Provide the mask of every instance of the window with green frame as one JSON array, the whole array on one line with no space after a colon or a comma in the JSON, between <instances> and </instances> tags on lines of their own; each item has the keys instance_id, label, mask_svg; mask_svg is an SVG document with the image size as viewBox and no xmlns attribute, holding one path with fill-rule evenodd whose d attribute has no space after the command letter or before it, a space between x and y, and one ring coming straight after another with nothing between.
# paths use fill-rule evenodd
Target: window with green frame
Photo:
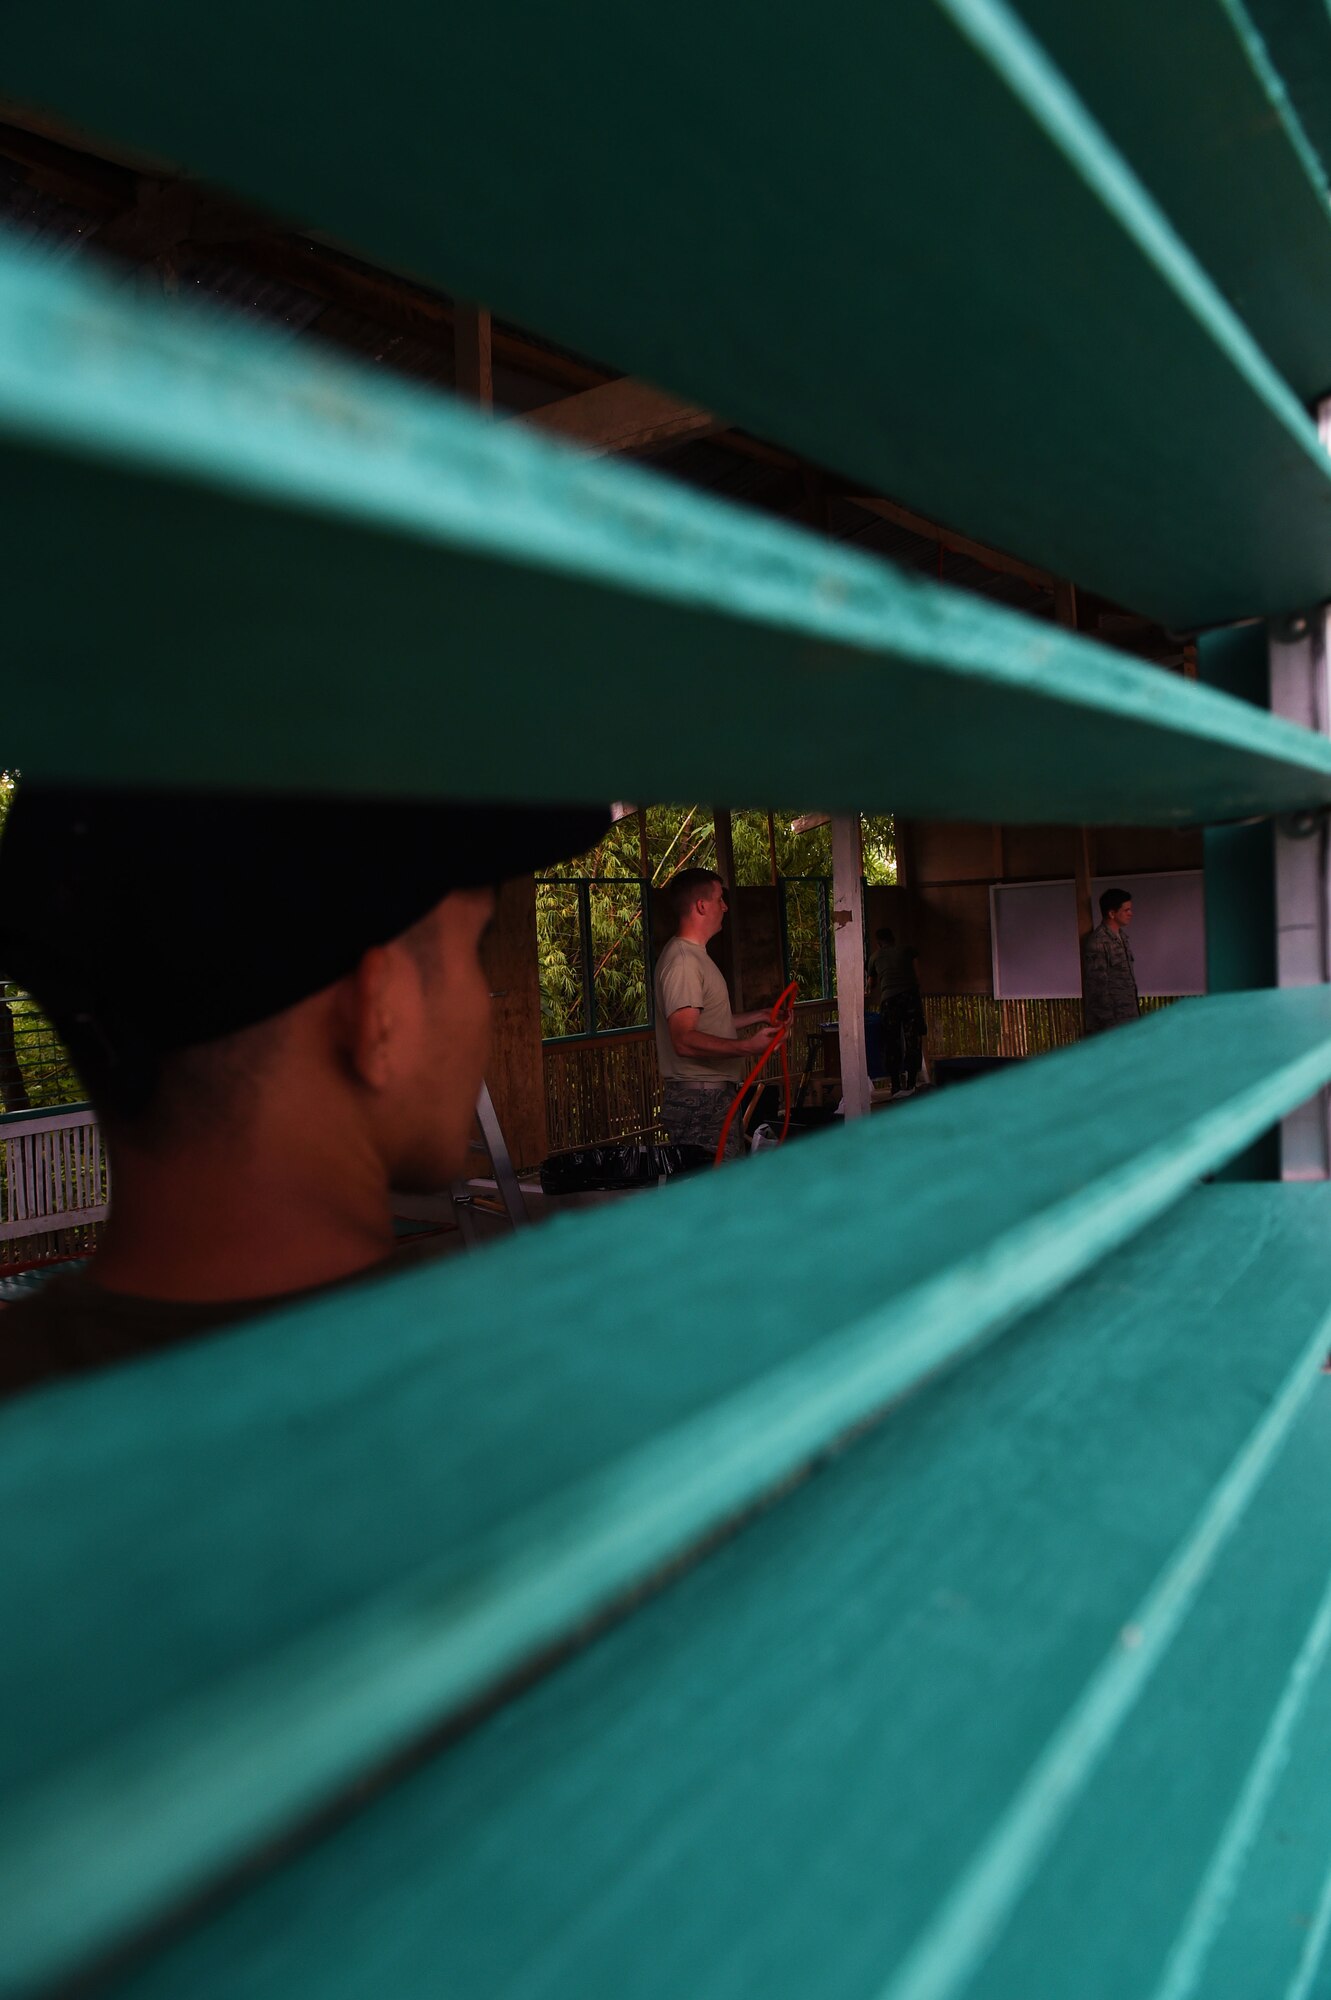
<instances>
[{"instance_id":1,"label":"window with green frame","mask_svg":"<svg viewBox=\"0 0 1331 2000\"><path fill-rule=\"evenodd\" d=\"M818 876L780 878L782 947L785 979L797 981L798 998L803 1001L834 997L836 989L835 953L832 942L830 878Z\"/></svg>"},{"instance_id":2,"label":"window with green frame","mask_svg":"<svg viewBox=\"0 0 1331 2000\"><path fill-rule=\"evenodd\" d=\"M547 1041L639 1030L653 1025L649 897L651 884L639 876L563 877L536 882L536 911L543 1039Z\"/></svg>"},{"instance_id":3,"label":"window with green frame","mask_svg":"<svg viewBox=\"0 0 1331 2000\"><path fill-rule=\"evenodd\" d=\"M780 877L783 966L786 980L797 980L799 1001L836 998L836 952L831 915L832 885L829 876ZM866 882L861 878L861 913L863 919ZM868 934L866 922L864 926L867 971Z\"/></svg>"}]
</instances>

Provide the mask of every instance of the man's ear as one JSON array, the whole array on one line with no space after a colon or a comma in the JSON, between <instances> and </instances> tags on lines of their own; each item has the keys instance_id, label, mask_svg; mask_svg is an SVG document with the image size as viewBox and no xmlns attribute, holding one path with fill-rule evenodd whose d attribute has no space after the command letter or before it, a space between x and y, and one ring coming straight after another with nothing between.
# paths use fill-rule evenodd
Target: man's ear
<instances>
[{"instance_id":1,"label":"man's ear","mask_svg":"<svg viewBox=\"0 0 1331 2000\"><path fill-rule=\"evenodd\" d=\"M342 1021L345 1053L356 1080L376 1091L385 1088L391 1076L394 968L391 947L377 946L370 948L344 982Z\"/></svg>"}]
</instances>

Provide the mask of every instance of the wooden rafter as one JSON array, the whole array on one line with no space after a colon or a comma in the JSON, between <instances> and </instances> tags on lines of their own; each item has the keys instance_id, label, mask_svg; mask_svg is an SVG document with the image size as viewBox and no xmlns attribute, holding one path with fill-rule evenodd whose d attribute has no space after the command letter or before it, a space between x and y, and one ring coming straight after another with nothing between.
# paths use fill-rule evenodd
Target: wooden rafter
<instances>
[{"instance_id":1,"label":"wooden rafter","mask_svg":"<svg viewBox=\"0 0 1331 2000\"><path fill-rule=\"evenodd\" d=\"M522 420L591 450L604 453L647 450L715 434L722 427L712 415L632 378L621 377L527 412Z\"/></svg>"},{"instance_id":2,"label":"wooden rafter","mask_svg":"<svg viewBox=\"0 0 1331 2000\"><path fill-rule=\"evenodd\" d=\"M1056 580L1051 572L945 527L891 500L882 497L853 493L846 496L854 505L926 539L935 540L945 549L968 557L995 571L1013 575L1044 591L1054 592Z\"/></svg>"},{"instance_id":3,"label":"wooden rafter","mask_svg":"<svg viewBox=\"0 0 1331 2000\"><path fill-rule=\"evenodd\" d=\"M493 408L493 334L491 313L486 307L458 302L454 305L454 377L456 391L489 410Z\"/></svg>"},{"instance_id":4,"label":"wooden rafter","mask_svg":"<svg viewBox=\"0 0 1331 2000\"><path fill-rule=\"evenodd\" d=\"M1079 619L1076 587L1070 580L1059 578L1053 582L1054 612L1056 622L1075 632L1079 626Z\"/></svg>"},{"instance_id":5,"label":"wooden rafter","mask_svg":"<svg viewBox=\"0 0 1331 2000\"><path fill-rule=\"evenodd\" d=\"M155 256L165 247L184 253L225 256L262 276L306 292L331 307L375 321L386 332L411 340L452 342L456 310L453 300L412 280L365 263L316 232L298 232L280 227L259 211L184 182L193 200L167 212L150 242L144 237L148 212L162 213L169 172L146 174L125 164L86 153L50 128L31 130L27 124L0 122L0 155L20 168L31 189L81 209L98 222L87 238L124 256ZM571 391L601 385L611 373L512 328L492 326L493 361ZM18 115L15 106L2 107L11 120Z\"/></svg>"},{"instance_id":6,"label":"wooden rafter","mask_svg":"<svg viewBox=\"0 0 1331 2000\"><path fill-rule=\"evenodd\" d=\"M438 379L446 382L460 359L459 383L481 380L479 346L469 376L462 348L470 338L458 317L473 310L408 277L369 265L318 232L283 229L259 210L174 174L169 164L91 153L87 136L0 99L0 156L18 166L32 190L83 210L95 223L87 237L109 251L159 268L165 282L172 271L194 258L221 256L256 273L306 293L331 308L371 321L389 335L439 349ZM813 477L812 469L798 454L741 431L723 429L710 414L539 339L522 329L490 323L490 363L568 392L555 402L527 413L525 420L601 452L660 449L709 436L726 452ZM996 572L1011 574L1052 597L1057 579L1039 567L944 526L884 496L862 494L815 477L824 508L816 525L826 529L825 501L835 496ZM806 519L813 490L805 478Z\"/></svg>"}]
</instances>

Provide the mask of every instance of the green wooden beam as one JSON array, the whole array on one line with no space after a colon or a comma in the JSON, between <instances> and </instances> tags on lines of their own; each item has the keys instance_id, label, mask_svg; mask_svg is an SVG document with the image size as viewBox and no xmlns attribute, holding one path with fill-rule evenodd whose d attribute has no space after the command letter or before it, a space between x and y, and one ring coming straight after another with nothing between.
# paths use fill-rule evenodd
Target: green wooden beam
<instances>
[{"instance_id":1,"label":"green wooden beam","mask_svg":"<svg viewBox=\"0 0 1331 2000\"><path fill-rule=\"evenodd\" d=\"M1146 0L1107 0L1096 6L1068 6L1060 0L1020 0L1019 11L1269 358L1306 402L1331 389L1331 211L1321 168L1241 0L1175 0L1163 7ZM1322 15L1326 53L1313 70L1326 72L1331 52L1331 19L1320 0L1310 0L1305 11Z\"/></svg>"},{"instance_id":2,"label":"green wooden beam","mask_svg":"<svg viewBox=\"0 0 1331 2000\"><path fill-rule=\"evenodd\" d=\"M1292 106L1318 157L1325 180L1331 181L1331 19L1323 0L1246 0L1247 10L1260 33L1267 53L1288 92Z\"/></svg>"},{"instance_id":3,"label":"green wooden beam","mask_svg":"<svg viewBox=\"0 0 1331 2000\"><path fill-rule=\"evenodd\" d=\"M529 1673L788 1487L890 1404L1102 1261L1186 1190L1331 1077L1331 991L1304 990L1190 1002L1078 1049L628 1206L551 1225L466 1261L351 1289L152 1362L28 1398L0 1415L0 1775L0 1989L63 1975L173 1911L276 1838L299 1832L389 1762ZM1253 1274L1255 1247L1233 1234L1214 1244L1220 1294L1229 1271ZM1127 1285L1133 1321L1163 1351L1167 1319ZM1250 1353L1263 1367L1278 1347L1266 1323Z\"/></svg>"},{"instance_id":4,"label":"green wooden beam","mask_svg":"<svg viewBox=\"0 0 1331 2000\"><path fill-rule=\"evenodd\" d=\"M1116 1704L1113 1737L1099 1751L1041 1871L985 1965L986 1991L1018 1995L1064 1930L1075 1897L1077 1978L1063 1983L1080 2000L1117 2000L1132 1990L1166 2000L1234 1993L1289 1995L1309 1943L1313 1917L1331 1870L1331 1803L1325 1796L1306 1832L1312 1852L1291 1856L1303 1876L1273 1885L1275 1858L1291 1845L1282 1819L1281 1772L1297 1754L1331 1784L1331 1741L1314 1733L1331 1697L1331 1525L1324 1513L1306 1536L1291 1529L1317 1515L1331 1441L1331 1386L1320 1377L1331 1292L1324 1275L1322 1295L1304 1294L1302 1323L1310 1337L1285 1398L1277 1394L1154 1589L1146 1617L1126 1616L1117 1679L1138 1678L1131 1705ZM1272 1292L1259 1324L1289 1329L1287 1270L1252 1244L1252 1268L1265 1271ZM1245 1918L1254 1848L1263 1860L1251 1888L1275 1927L1260 1939ZM1273 1190L1247 1222L1258 1230L1283 1197ZM1081 1706L1078 1724L1103 1711L1103 1682ZM1235 1252L1216 1227L1210 1239L1214 1256ZM1240 1242L1246 1233L1241 1205L1227 1217ZM1128 1855L1137 1842L1136 1858L1115 1874L1109 1857ZM1163 1318L1176 1338L1180 1321L1172 1300ZM1194 1368L1213 1364L1200 1346L1191 1349ZM1235 1961L1236 1931L1249 1933ZM1143 1662L1124 1658L1130 1649L1147 1651ZM1162 1465L1155 1491L1169 1490ZM1331 1220L1324 1190L1319 1215Z\"/></svg>"},{"instance_id":5,"label":"green wooden beam","mask_svg":"<svg viewBox=\"0 0 1331 2000\"><path fill-rule=\"evenodd\" d=\"M1061 631L901 575L880 561L695 495L632 467L591 461L450 402L191 312L139 305L94 283L11 256L0 260L0 479L24 501L7 520L6 687L0 758L32 775L111 781L494 797L817 798L830 807L1020 822L1182 824L1331 802L1331 744ZM690 700L705 702L705 728L681 726Z\"/></svg>"},{"instance_id":6,"label":"green wooden beam","mask_svg":"<svg viewBox=\"0 0 1331 2000\"><path fill-rule=\"evenodd\" d=\"M199 19L164 0L130 0L120 9L73 0L57 13L30 7L6 25L6 89L16 97L250 195L378 260L413 271L810 456L937 519L1179 627L1306 605L1331 593L1331 472L1300 406L1122 158L1011 10L996 0L934 0L870 10L839 0L817 15L782 0L755 34L751 8L682 0L671 33L690 61L663 63L656 19L606 0L586 0L572 40L559 10L525 8L519 36L505 10L438 11L413 0L384 0L369 44L309 0L282 7L244 0ZM1214 34L1199 44L1191 89L1229 95L1230 49ZM1232 181L1216 172L1214 203L1234 201Z\"/></svg>"},{"instance_id":7,"label":"green wooden beam","mask_svg":"<svg viewBox=\"0 0 1331 2000\"><path fill-rule=\"evenodd\" d=\"M1324 1499L1331 1388L1317 1372L1326 1337L1331 1206L1326 1189L1204 1189L969 1366L930 1386L611 1632L260 1881L112 1984L115 2000L289 2000L438 1994L776 1997L780 2000L1108 2000L1293 1994L1301 1958L1317 1969L1315 1916L1331 1852L1325 1609L1331 1538Z\"/></svg>"},{"instance_id":8,"label":"green wooden beam","mask_svg":"<svg viewBox=\"0 0 1331 2000\"><path fill-rule=\"evenodd\" d=\"M1272 1718L1271 1747L1279 1752L1279 1767L1269 1773L1260 1816L1245 1811L1233 1830L1246 1842L1240 1894L1215 1899L1213 1938L1208 1940L1212 1992L1222 1992L1219 1975L1258 1965L1282 1944L1284 1964L1275 1966L1269 1990L1286 1992L1290 2000L1308 2000L1324 1967L1331 1917L1331 1827L1327 1827L1328 1783L1322 1759L1331 1735L1331 1677L1319 1664L1303 1687L1292 1686L1289 1710ZM1239 2000L1242 1988L1231 1977L1230 1995Z\"/></svg>"}]
</instances>

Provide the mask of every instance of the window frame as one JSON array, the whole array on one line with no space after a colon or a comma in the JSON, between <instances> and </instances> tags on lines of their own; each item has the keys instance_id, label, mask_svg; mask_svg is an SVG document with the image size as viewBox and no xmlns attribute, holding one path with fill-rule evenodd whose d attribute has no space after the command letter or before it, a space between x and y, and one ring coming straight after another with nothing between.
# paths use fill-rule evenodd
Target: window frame
<instances>
[{"instance_id":1,"label":"window frame","mask_svg":"<svg viewBox=\"0 0 1331 2000\"><path fill-rule=\"evenodd\" d=\"M655 961L651 920L651 880L638 874L590 877L561 874L536 878L536 888L560 886L575 888L579 926L578 959L581 968L583 1028L573 1033L541 1037L542 1048L633 1037L655 1032L654 978ZM625 1027L600 1027L597 1022L594 957L591 926L591 890L613 884L636 884L639 892L640 924L646 988L646 1022Z\"/></svg>"}]
</instances>

